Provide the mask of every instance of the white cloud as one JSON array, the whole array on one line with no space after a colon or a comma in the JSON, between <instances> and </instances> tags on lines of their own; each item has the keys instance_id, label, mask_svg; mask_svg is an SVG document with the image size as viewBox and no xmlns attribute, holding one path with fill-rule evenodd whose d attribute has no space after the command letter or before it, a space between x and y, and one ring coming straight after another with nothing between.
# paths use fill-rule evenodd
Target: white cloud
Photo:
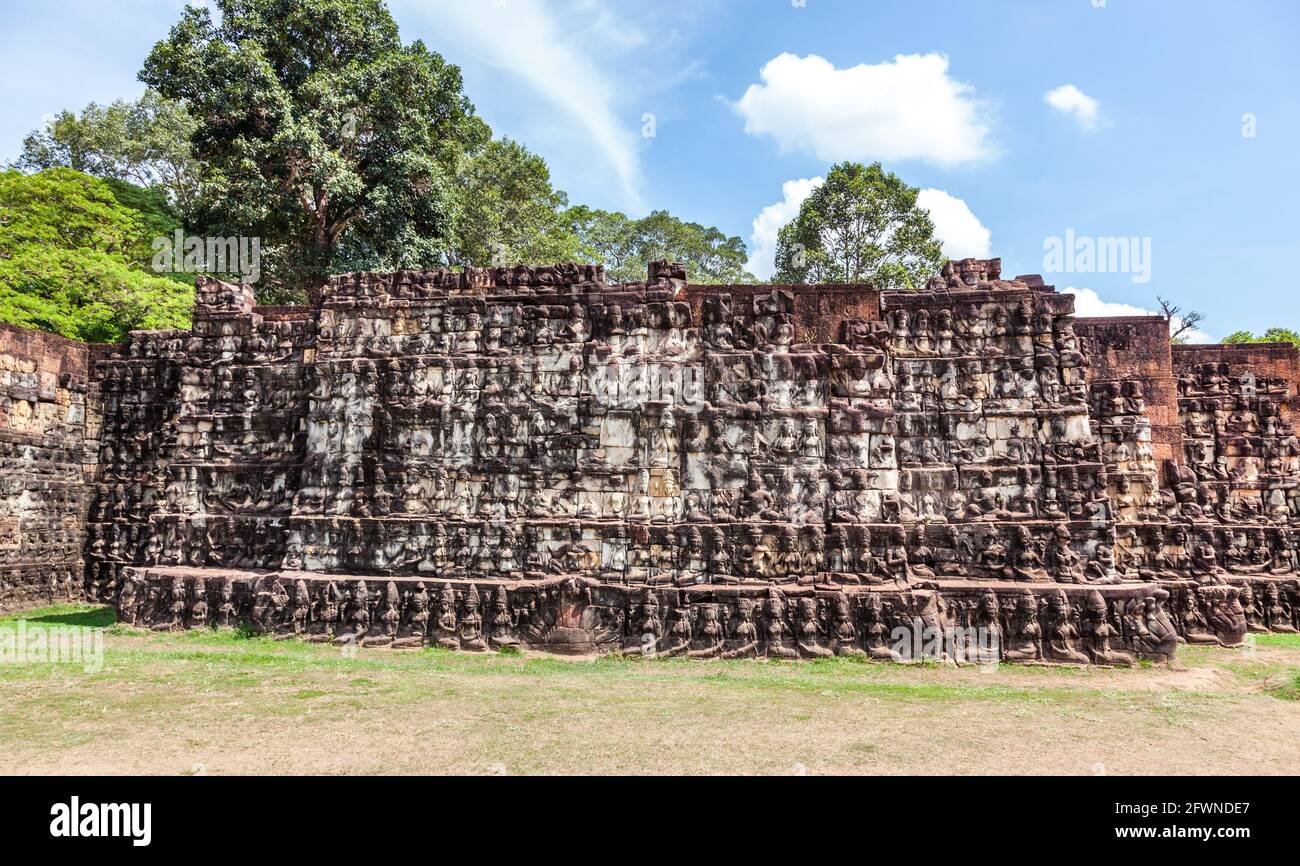
<instances>
[{"instance_id":1,"label":"white cloud","mask_svg":"<svg viewBox=\"0 0 1300 866\"><path fill-rule=\"evenodd\" d=\"M618 50L641 50L651 37L634 22L620 18L594 0L585 0L562 7L548 0L510 0L504 3L426 0L413 4L396 0L393 4L401 19L420 17L439 36L430 43L443 49L455 63L460 51L469 52L480 62L504 72L538 98L549 110L548 126L571 131L566 140L590 156L592 170L608 173L626 208L638 213L645 210L641 192L640 139L641 110L630 111L624 104L634 87L614 77L620 65L591 46L610 46ZM403 37L409 39L422 34L403 25Z\"/></svg>"},{"instance_id":2,"label":"white cloud","mask_svg":"<svg viewBox=\"0 0 1300 866\"><path fill-rule=\"evenodd\" d=\"M802 202L825 180L821 177L786 181L782 186L783 200L763 208L755 218L751 235L750 254L746 269L762 280L770 279L775 271L775 256L778 234L781 228L797 217Z\"/></svg>"},{"instance_id":3,"label":"white cloud","mask_svg":"<svg viewBox=\"0 0 1300 866\"><path fill-rule=\"evenodd\" d=\"M928 188L920 190L916 204L929 212L936 229L935 235L942 240L944 254L953 259L972 257L979 258L989 258L991 248L991 232L973 213L965 201L939 189Z\"/></svg>"},{"instance_id":4,"label":"white cloud","mask_svg":"<svg viewBox=\"0 0 1300 866\"><path fill-rule=\"evenodd\" d=\"M1140 316L1158 316L1159 312L1128 304L1103 300L1094 289L1087 288L1066 287L1062 293L1075 295L1075 315L1083 317L1117 317ZM1218 342L1216 338L1198 329L1192 329L1183 335L1189 343L1205 344ZM1177 320L1180 325L1182 320Z\"/></svg>"},{"instance_id":5,"label":"white cloud","mask_svg":"<svg viewBox=\"0 0 1300 866\"><path fill-rule=\"evenodd\" d=\"M898 55L891 61L839 69L821 56L783 53L767 62L760 71L761 83L752 84L732 107L745 119L745 131L752 135L771 135L783 152L808 152L822 160L920 160L946 166L976 162L995 156L984 104L973 96L973 87L948 76L949 60L941 54Z\"/></svg>"},{"instance_id":6,"label":"white cloud","mask_svg":"<svg viewBox=\"0 0 1300 866\"><path fill-rule=\"evenodd\" d=\"M1100 123L1100 104L1098 100L1087 95L1073 84L1066 84L1044 93L1044 101L1053 108L1073 118L1083 131L1094 131Z\"/></svg>"},{"instance_id":7,"label":"white cloud","mask_svg":"<svg viewBox=\"0 0 1300 866\"><path fill-rule=\"evenodd\" d=\"M929 212L936 229L936 235L943 240L943 252L950 258L989 257L991 232L983 226L964 201L942 190L930 188L919 191L917 204ZM750 257L745 268L761 279L768 279L775 273L775 255L779 230L798 216L801 203L824 181L822 177L786 181L782 187L783 199L762 209L753 221L750 239Z\"/></svg>"}]
</instances>

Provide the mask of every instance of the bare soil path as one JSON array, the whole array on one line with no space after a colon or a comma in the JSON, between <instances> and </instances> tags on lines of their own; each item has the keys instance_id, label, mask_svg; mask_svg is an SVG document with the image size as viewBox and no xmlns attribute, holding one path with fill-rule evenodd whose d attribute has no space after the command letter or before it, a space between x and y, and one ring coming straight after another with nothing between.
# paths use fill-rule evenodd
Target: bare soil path
<instances>
[{"instance_id":1,"label":"bare soil path","mask_svg":"<svg viewBox=\"0 0 1300 866\"><path fill-rule=\"evenodd\" d=\"M101 671L72 663L0 663L0 773L284 774L288 773L967 774L1300 774L1300 636L1263 636L1248 650L1186 648L1176 669L1147 666L1126 670L1000 666L996 669L876 664L843 659L792 663L621 659L563 660L541 656L364 650L348 655L335 648L214 633L153 634L110 627ZM111 624L111 610L62 607L26 614L27 627ZM17 617L6 617L0 629L15 629Z\"/></svg>"}]
</instances>

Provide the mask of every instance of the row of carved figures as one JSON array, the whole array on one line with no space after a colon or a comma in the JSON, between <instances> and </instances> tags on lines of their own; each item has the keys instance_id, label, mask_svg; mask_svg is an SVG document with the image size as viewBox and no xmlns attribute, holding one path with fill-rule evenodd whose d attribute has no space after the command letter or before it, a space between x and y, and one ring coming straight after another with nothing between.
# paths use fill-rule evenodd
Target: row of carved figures
<instances>
[{"instance_id":1,"label":"row of carved figures","mask_svg":"<svg viewBox=\"0 0 1300 866\"><path fill-rule=\"evenodd\" d=\"M364 580L351 583L269 576L255 580L212 579L131 573L115 602L122 622L159 630L246 625L256 633L347 645L485 650L504 647L718 657L815 657L852 654L902 662L923 655L966 661L998 661L1130 664L1137 658L1170 659L1182 642L1239 644L1250 631L1296 631L1297 589L1294 583L1193 588L1150 588L1106 598L1096 589L1072 596L1060 589L1040 594L974 589L961 592L817 592L788 597L776 587L761 595L695 597L679 591L616 592L573 575L523 590L502 585L389 583L372 591Z\"/></svg>"}]
</instances>

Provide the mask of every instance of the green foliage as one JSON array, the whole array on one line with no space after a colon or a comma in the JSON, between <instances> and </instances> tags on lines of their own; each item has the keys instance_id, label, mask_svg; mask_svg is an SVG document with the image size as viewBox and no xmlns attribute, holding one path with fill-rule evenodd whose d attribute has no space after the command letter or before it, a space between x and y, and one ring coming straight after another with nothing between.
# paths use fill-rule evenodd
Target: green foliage
<instances>
[{"instance_id":1,"label":"green foliage","mask_svg":"<svg viewBox=\"0 0 1300 866\"><path fill-rule=\"evenodd\" d=\"M604 265L607 279L614 282L629 282L646 278L646 261L640 258L635 236L635 221L620 212L610 212L578 204L565 212L564 219L578 240L580 257L583 261Z\"/></svg>"},{"instance_id":2,"label":"green foliage","mask_svg":"<svg viewBox=\"0 0 1300 866\"><path fill-rule=\"evenodd\" d=\"M189 229L200 234L258 236L264 250L262 300L297 299L331 273L359 267L410 268L439 265L451 243L456 214L455 185L461 160L490 137L462 90L461 72L418 41L403 46L395 23L381 0L216 0L221 19L215 23L207 9L187 8L167 39L153 47L140 78L171 100L183 100L198 123L191 140L194 156L204 164L202 206Z\"/></svg>"},{"instance_id":3,"label":"green foliage","mask_svg":"<svg viewBox=\"0 0 1300 866\"><path fill-rule=\"evenodd\" d=\"M103 178L129 182L139 187L159 187L167 201L183 212L192 206L198 183L198 166L190 154L189 139L195 128L195 123L183 104L168 100L150 88L137 102L116 101L105 107L91 102L80 115L65 109L47 123L44 129L32 132L24 140L22 153L15 164L20 170L35 171L65 167Z\"/></svg>"},{"instance_id":4,"label":"green foliage","mask_svg":"<svg viewBox=\"0 0 1300 866\"><path fill-rule=\"evenodd\" d=\"M880 290L920 289L944 262L940 240L934 237L934 226L927 212L916 206L918 192L876 162L867 167L850 161L834 165L823 183L802 203L798 217L781 229L778 238L775 282L806 283L870 283Z\"/></svg>"},{"instance_id":5,"label":"green foliage","mask_svg":"<svg viewBox=\"0 0 1300 866\"><path fill-rule=\"evenodd\" d=\"M610 282L631 282L646 279L648 262L665 259L685 263L689 280L695 283L752 283L757 279L744 269L747 253L745 245L739 237L728 237L718 229L680 220L665 211L655 211L642 219L634 220L621 213L576 206L565 212L564 217L577 239L581 256L584 260L604 265Z\"/></svg>"},{"instance_id":6,"label":"green foliage","mask_svg":"<svg viewBox=\"0 0 1300 866\"><path fill-rule=\"evenodd\" d=\"M484 266L573 261L579 254L577 237L561 216L569 201L564 192L553 189L548 168L544 160L519 143L506 139L490 141L465 161L455 186L459 205L452 248L446 259L456 265Z\"/></svg>"},{"instance_id":7,"label":"green foliage","mask_svg":"<svg viewBox=\"0 0 1300 866\"><path fill-rule=\"evenodd\" d=\"M118 199L109 183L63 167L29 175L12 170L0 173L0 320L94 342L122 341L129 330L187 327L192 303L192 287L173 279L157 276L145 270L152 254L150 240L166 222L165 210L135 211ZM144 203L150 198L143 190L128 194L123 184L123 196Z\"/></svg>"},{"instance_id":8,"label":"green foliage","mask_svg":"<svg viewBox=\"0 0 1300 866\"><path fill-rule=\"evenodd\" d=\"M1258 337L1248 331L1238 331L1224 338L1222 343L1233 344L1280 343L1291 343L1300 348L1300 333L1294 330L1274 326Z\"/></svg>"},{"instance_id":9,"label":"green foliage","mask_svg":"<svg viewBox=\"0 0 1300 866\"><path fill-rule=\"evenodd\" d=\"M150 86L140 100L63 112L26 139L18 168L44 173L29 184L8 176L10 207L31 212L10 221L1 267L4 315L12 321L91 340L120 339L128 328L183 326L188 316L193 275L150 273L147 241L183 228L189 236L239 236L261 239L261 279L256 288L261 303L298 303L331 272L582 260L603 263L613 281L644 280L649 260L669 259L685 263L692 282L752 282L743 241L659 210L638 221L620 213L570 206L565 192L554 189L546 162L516 141L494 138L463 93L459 70L417 42L405 46L382 0L215 0L220 14L188 7L167 38L154 46L139 77ZM45 232L43 237L16 235L18 224ZM72 169L84 175L57 175L49 169ZM53 233L65 212L71 221Z\"/></svg>"},{"instance_id":10,"label":"green foliage","mask_svg":"<svg viewBox=\"0 0 1300 866\"><path fill-rule=\"evenodd\" d=\"M738 237L729 237L715 227L706 227L698 223L685 222L660 209L636 222L635 234L639 256L647 262L662 259L668 259L686 264L688 277L696 283L740 283L755 282L754 276L743 269L748 257L745 243ZM645 268L641 267L641 276L645 276Z\"/></svg>"}]
</instances>

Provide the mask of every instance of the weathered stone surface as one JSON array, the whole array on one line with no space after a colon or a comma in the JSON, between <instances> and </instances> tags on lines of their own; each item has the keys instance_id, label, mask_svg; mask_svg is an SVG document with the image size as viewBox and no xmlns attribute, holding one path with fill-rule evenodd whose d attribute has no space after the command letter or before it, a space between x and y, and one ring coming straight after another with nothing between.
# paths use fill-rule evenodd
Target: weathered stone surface
<instances>
[{"instance_id":1,"label":"weathered stone surface","mask_svg":"<svg viewBox=\"0 0 1300 866\"><path fill-rule=\"evenodd\" d=\"M90 347L64 338L0 323L0 612L83 597L82 581L86 478L95 454L96 423L87 400L87 370Z\"/></svg>"},{"instance_id":2,"label":"weathered stone surface","mask_svg":"<svg viewBox=\"0 0 1300 866\"><path fill-rule=\"evenodd\" d=\"M606 286L599 268L578 265L338 276L308 308L256 308L246 289L201 281L192 331L132 334L128 345L93 352L91 403L102 408L102 431L85 535L87 589L116 604L123 619L161 629L250 623L260 632L369 645L482 649L514 645L560 653L644 651L696 656L945 655L959 660L1118 664L1172 656L1181 640L1238 644L1251 629L1296 629L1300 473L1293 429L1297 356L1185 354L1147 320L1073 322L1073 300L1032 277L1002 280L998 260L952 262L925 292L880 294L860 286L690 286L680 265L656 262L644 283Z\"/></svg>"},{"instance_id":3,"label":"weathered stone surface","mask_svg":"<svg viewBox=\"0 0 1300 866\"><path fill-rule=\"evenodd\" d=\"M1182 423L1179 414L1177 381L1173 373L1168 321L1159 316L1134 317L1076 318L1076 330L1085 345L1090 362L1089 383L1136 383L1151 433L1151 451L1157 463L1182 457Z\"/></svg>"}]
</instances>

